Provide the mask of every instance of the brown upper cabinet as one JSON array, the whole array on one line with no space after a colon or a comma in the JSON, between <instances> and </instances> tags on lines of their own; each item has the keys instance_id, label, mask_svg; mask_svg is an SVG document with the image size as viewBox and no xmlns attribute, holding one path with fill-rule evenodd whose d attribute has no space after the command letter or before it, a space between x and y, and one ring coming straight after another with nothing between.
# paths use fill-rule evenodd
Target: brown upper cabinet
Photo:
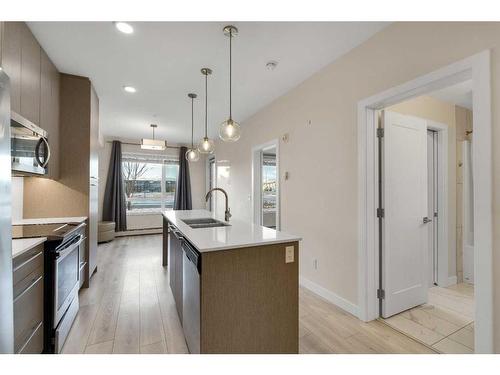
<instances>
[{"instance_id":1,"label":"brown upper cabinet","mask_svg":"<svg viewBox=\"0 0 500 375\"><path fill-rule=\"evenodd\" d=\"M10 92L11 110L21 114L21 38L22 22L4 22L2 37L2 67L10 79Z\"/></svg>"},{"instance_id":2,"label":"brown upper cabinet","mask_svg":"<svg viewBox=\"0 0 500 375\"><path fill-rule=\"evenodd\" d=\"M40 127L48 132L48 138L51 151L51 157L48 168L48 177L55 180L59 179L59 121L59 96L60 74L45 52L41 49L41 71L40 94Z\"/></svg>"},{"instance_id":3,"label":"brown upper cabinet","mask_svg":"<svg viewBox=\"0 0 500 375\"><path fill-rule=\"evenodd\" d=\"M0 26L1 30L1 66L10 78L11 110L39 126L48 132L48 138L51 151L51 157L48 167L48 178L59 179L59 82L59 73L28 27L25 22L2 22Z\"/></svg>"},{"instance_id":4,"label":"brown upper cabinet","mask_svg":"<svg viewBox=\"0 0 500 375\"><path fill-rule=\"evenodd\" d=\"M21 90L21 110L20 114L32 122L38 125L40 124L40 103L41 59L40 46L25 23L21 23L21 28Z\"/></svg>"}]
</instances>

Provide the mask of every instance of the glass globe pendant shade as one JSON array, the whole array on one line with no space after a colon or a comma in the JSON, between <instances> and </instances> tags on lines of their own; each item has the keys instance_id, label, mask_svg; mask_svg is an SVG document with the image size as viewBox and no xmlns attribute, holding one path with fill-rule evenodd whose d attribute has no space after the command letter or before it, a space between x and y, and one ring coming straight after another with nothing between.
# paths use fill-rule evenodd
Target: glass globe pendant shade
<instances>
[{"instance_id":1,"label":"glass globe pendant shade","mask_svg":"<svg viewBox=\"0 0 500 375\"><path fill-rule=\"evenodd\" d=\"M220 139L226 142L234 142L239 140L241 135L241 129L239 124L230 118L222 123L219 128L219 135Z\"/></svg>"},{"instance_id":2,"label":"glass globe pendant shade","mask_svg":"<svg viewBox=\"0 0 500 375\"><path fill-rule=\"evenodd\" d=\"M198 147L198 151L201 153L205 154L209 154L213 153L215 149L215 145L213 140L212 140L207 137L205 137L199 142Z\"/></svg>"},{"instance_id":3,"label":"glass globe pendant shade","mask_svg":"<svg viewBox=\"0 0 500 375\"><path fill-rule=\"evenodd\" d=\"M195 162L199 160L200 155L198 150L194 148L192 148L188 150L185 155L186 159L190 162Z\"/></svg>"}]
</instances>

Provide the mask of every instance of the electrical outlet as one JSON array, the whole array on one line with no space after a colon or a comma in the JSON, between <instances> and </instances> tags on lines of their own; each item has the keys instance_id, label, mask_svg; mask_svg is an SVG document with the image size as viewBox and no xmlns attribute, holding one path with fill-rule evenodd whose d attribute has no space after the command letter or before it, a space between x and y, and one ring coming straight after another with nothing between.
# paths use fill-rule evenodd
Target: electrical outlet
<instances>
[{"instance_id":1,"label":"electrical outlet","mask_svg":"<svg viewBox=\"0 0 500 375\"><path fill-rule=\"evenodd\" d=\"M317 259L313 259L313 267L316 271L318 268L318 261Z\"/></svg>"},{"instance_id":2,"label":"electrical outlet","mask_svg":"<svg viewBox=\"0 0 500 375\"><path fill-rule=\"evenodd\" d=\"M287 246L285 249L285 263L293 263L294 261L294 246Z\"/></svg>"}]
</instances>

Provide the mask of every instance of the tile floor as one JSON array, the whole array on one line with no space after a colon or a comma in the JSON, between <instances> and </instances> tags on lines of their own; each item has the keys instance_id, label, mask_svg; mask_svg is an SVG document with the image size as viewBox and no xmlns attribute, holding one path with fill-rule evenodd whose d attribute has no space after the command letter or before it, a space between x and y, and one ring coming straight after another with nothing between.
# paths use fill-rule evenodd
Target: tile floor
<instances>
[{"instance_id":1,"label":"tile floor","mask_svg":"<svg viewBox=\"0 0 500 375\"><path fill-rule=\"evenodd\" d=\"M425 304L406 311L382 321L393 328L424 344L441 353L465 354L474 352L474 290L473 285L462 283L445 288L435 287L429 288L429 303Z\"/></svg>"}]
</instances>

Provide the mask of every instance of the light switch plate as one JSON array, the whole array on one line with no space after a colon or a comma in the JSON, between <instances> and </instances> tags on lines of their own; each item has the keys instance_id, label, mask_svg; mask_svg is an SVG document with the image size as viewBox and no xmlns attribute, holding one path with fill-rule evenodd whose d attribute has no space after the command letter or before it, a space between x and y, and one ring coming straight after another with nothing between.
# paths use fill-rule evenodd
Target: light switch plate
<instances>
[{"instance_id":1,"label":"light switch plate","mask_svg":"<svg viewBox=\"0 0 500 375\"><path fill-rule=\"evenodd\" d=\"M294 246L286 246L285 257L285 263L293 263L294 261Z\"/></svg>"}]
</instances>

